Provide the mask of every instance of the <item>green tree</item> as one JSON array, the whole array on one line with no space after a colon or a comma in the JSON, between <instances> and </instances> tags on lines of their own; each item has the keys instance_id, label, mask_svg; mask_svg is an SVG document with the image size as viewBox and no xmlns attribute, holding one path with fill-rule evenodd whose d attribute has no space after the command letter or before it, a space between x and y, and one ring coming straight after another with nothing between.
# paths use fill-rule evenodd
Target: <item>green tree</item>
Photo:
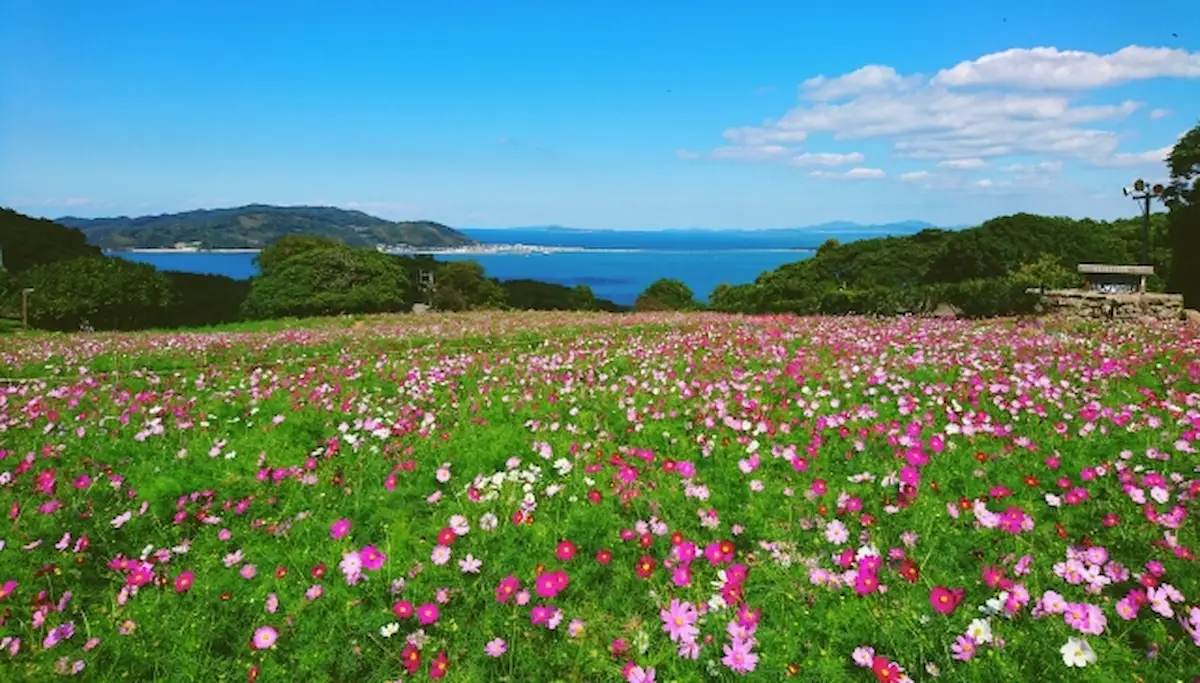
<instances>
[{"instance_id":1,"label":"green tree","mask_svg":"<svg viewBox=\"0 0 1200 683\"><path fill-rule=\"evenodd\" d=\"M225 276L169 271L163 271L163 275L169 279L176 294L173 305L152 322L153 327L189 327L206 326L234 322L241 318L241 307L249 292L251 281L237 280Z\"/></svg>"},{"instance_id":2,"label":"green tree","mask_svg":"<svg viewBox=\"0 0 1200 683\"><path fill-rule=\"evenodd\" d=\"M289 316L306 316L399 311L404 309L408 280L403 264L390 257L371 249L337 246L303 251L275 265L268 274L254 278L242 309L244 317L261 319Z\"/></svg>"},{"instance_id":3,"label":"green tree","mask_svg":"<svg viewBox=\"0 0 1200 683\"><path fill-rule=\"evenodd\" d=\"M1078 221L1066 218L1021 213L991 219L976 228L952 233L940 253L931 265L926 280L932 282L959 282L971 279L1004 277L1022 264L1034 261L1042 254L1053 254L1071 268L1081 262L1117 263L1128 262L1127 247L1109 225L1089 220Z\"/></svg>"},{"instance_id":4,"label":"green tree","mask_svg":"<svg viewBox=\"0 0 1200 683\"><path fill-rule=\"evenodd\" d=\"M506 302L505 291L498 282L487 277L482 267L478 262L468 260L448 262L440 265L436 275L433 301L435 309L443 311L457 311L504 308Z\"/></svg>"},{"instance_id":5,"label":"green tree","mask_svg":"<svg viewBox=\"0 0 1200 683\"><path fill-rule=\"evenodd\" d=\"M1063 264L1062 259L1052 254L1042 254L1036 259L1030 262L1022 264L1010 274L1012 280L1027 288L1040 287L1051 289L1073 288L1082 286L1083 280L1076 270L1072 270Z\"/></svg>"},{"instance_id":6,"label":"green tree","mask_svg":"<svg viewBox=\"0 0 1200 683\"><path fill-rule=\"evenodd\" d=\"M1200 309L1200 228L1200 124L1197 124L1177 142L1167 160L1170 171L1170 186L1166 194L1166 199L1169 209L1169 239L1172 249L1172 262L1169 285L1170 289L1183 294L1187 307Z\"/></svg>"},{"instance_id":7,"label":"green tree","mask_svg":"<svg viewBox=\"0 0 1200 683\"><path fill-rule=\"evenodd\" d=\"M83 233L48 220L29 217L9 209L0 208L0 251L2 255L0 266L11 273L18 273L40 264L91 256L102 256L100 248L87 243Z\"/></svg>"},{"instance_id":8,"label":"green tree","mask_svg":"<svg viewBox=\"0 0 1200 683\"><path fill-rule=\"evenodd\" d=\"M599 309L600 303L589 285L581 283L572 288L571 295L572 309L577 310L590 311Z\"/></svg>"},{"instance_id":9,"label":"green tree","mask_svg":"<svg viewBox=\"0 0 1200 683\"><path fill-rule=\"evenodd\" d=\"M635 299L634 310L639 311L654 311L669 310L678 311L695 310L699 307L690 288L680 280L671 278L663 278L652 283Z\"/></svg>"},{"instance_id":10,"label":"green tree","mask_svg":"<svg viewBox=\"0 0 1200 683\"><path fill-rule=\"evenodd\" d=\"M759 299L761 291L756 284L750 284L730 285L724 283L717 285L709 296L709 306L712 310L729 313L759 313Z\"/></svg>"},{"instance_id":11,"label":"green tree","mask_svg":"<svg viewBox=\"0 0 1200 683\"><path fill-rule=\"evenodd\" d=\"M93 256L43 264L32 268L21 275L12 295L17 297L22 288L34 289L29 298L29 322L35 327L57 330L77 330L86 324L97 330L130 330L149 327L166 312L174 301L174 292L170 280L151 266L120 259Z\"/></svg>"},{"instance_id":12,"label":"green tree","mask_svg":"<svg viewBox=\"0 0 1200 683\"><path fill-rule=\"evenodd\" d=\"M258 253L255 260L261 275L268 275L275 271L282 263L292 257L309 251L339 247L341 243L331 238L311 235L298 234L285 236L279 239Z\"/></svg>"}]
</instances>

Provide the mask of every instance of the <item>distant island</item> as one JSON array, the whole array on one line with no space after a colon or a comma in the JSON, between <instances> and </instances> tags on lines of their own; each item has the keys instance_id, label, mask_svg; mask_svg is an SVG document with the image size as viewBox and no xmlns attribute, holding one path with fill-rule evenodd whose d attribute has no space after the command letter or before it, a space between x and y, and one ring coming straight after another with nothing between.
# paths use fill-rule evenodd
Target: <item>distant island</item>
<instances>
[{"instance_id":1,"label":"distant island","mask_svg":"<svg viewBox=\"0 0 1200 683\"><path fill-rule=\"evenodd\" d=\"M292 206L288 207L255 204L233 208L201 210L155 216L98 218L63 217L54 221L59 224L81 230L89 243L106 250L122 251L151 249L189 251L212 250L259 250L287 235L310 235L330 238L355 247L380 247L402 251L461 249L480 246L477 241L450 227L431 221L390 221L358 211L327 207Z\"/></svg>"}]
</instances>

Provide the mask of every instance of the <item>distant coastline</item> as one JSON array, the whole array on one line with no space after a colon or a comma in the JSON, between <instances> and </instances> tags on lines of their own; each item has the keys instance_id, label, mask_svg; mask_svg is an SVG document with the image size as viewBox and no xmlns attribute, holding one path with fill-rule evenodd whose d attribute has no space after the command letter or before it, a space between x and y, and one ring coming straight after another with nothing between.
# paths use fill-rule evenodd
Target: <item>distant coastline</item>
<instances>
[{"instance_id":1,"label":"distant coastline","mask_svg":"<svg viewBox=\"0 0 1200 683\"><path fill-rule=\"evenodd\" d=\"M246 253L258 253L261 249L239 248L216 248L212 249L192 248L169 248L137 248L115 249L106 249L105 253L111 254L134 253L156 254L161 253L214 253L219 254L223 253L227 254Z\"/></svg>"},{"instance_id":2,"label":"distant coastline","mask_svg":"<svg viewBox=\"0 0 1200 683\"><path fill-rule=\"evenodd\" d=\"M472 246L429 248L419 247L381 246L375 247L382 253L411 256L420 255L432 256L479 255L527 255L573 253L633 253L656 252L677 254L735 252L754 253L816 252L816 247L748 248L733 248L723 247L706 249L591 247L531 245L519 244L477 244ZM262 249L242 248L166 248L153 248L107 249L105 253L114 255L125 254L258 254Z\"/></svg>"}]
</instances>

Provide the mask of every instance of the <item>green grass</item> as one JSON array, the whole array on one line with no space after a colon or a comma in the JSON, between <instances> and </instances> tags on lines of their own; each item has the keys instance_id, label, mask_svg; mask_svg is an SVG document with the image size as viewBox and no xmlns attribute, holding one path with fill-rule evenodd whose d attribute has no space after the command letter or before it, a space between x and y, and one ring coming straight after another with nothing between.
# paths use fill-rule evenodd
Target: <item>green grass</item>
<instances>
[{"instance_id":1,"label":"green grass","mask_svg":"<svg viewBox=\"0 0 1200 683\"><path fill-rule=\"evenodd\" d=\"M873 675L850 660L855 647L870 646L922 681L934 665L946 681L1175 681L1200 671L1199 650L1181 626L1144 608L1133 622L1119 619L1114 606L1135 584L1123 580L1093 595L1054 574L1069 546L1086 538L1135 574L1154 559L1185 599L1174 612L1200 604L1200 573L1194 563L1153 544L1166 529L1147 520L1118 483L1115 464L1178 475L1167 496L1194 514L1188 488L1198 459L1174 448L1187 434L1180 407L1200 402L1200 364L1194 332L1127 325L1100 330L946 321L488 314L319 321L306 330L271 325L161 334L12 337L16 372L52 371L61 380L8 391L0 406L3 494L20 512L6 520L0 577L20 584L0 605L12 609L0 637L21 637L21 651L0 659L20 680L57 680L56 661L84 661L83 680L244 680L253 669L261 681L423 680L437 652L449 658L448 681L618 681L626 660L655 669L658 681L742 680L720 661L736 609L713 610L702 619L698 660L680 658L658 615L671 598L696 604L712 600L719 571L702 556L710 542L732 541L737 565L748 568L743 599L762 614L753 650L760 660L744 680L869 681ZM886 559L878 574L888 592L868 595L813 584L809 566L833 570L832 553L859 546L860 533L883 554L902 548L921 574L909 584ZM1033 597L1012 619L991 618L1002 647L983 646L972 662L955 662L949 648L995 594L980 579L984 565L1000 566ZM1108 620L1103 635L1080 636L1059 616L1033 617L1030 610L1046 590L1101 607ZM432 603L440 589L450 594L437 623L425 627L419 674L403 670L404 638L420 627L391 613L397 599ZM647 549L621 536L653 518L699 547L690 585L677 586L663 565L673 551L669 535L653 535ZM906 463L902 434L916 419L930 458L912 503L896 510L897 487L880 483ZM496 602L493 589L509 574L531 589L540 570L569 573L567 590L523 607ZM978 527L970 510L953 519L945 506L985 496L993 513L1015 505L1034 519L1034 529L1017 534ZM151 568L159 581L122 596L126 574L106 566L116 557L139 558L146 548L171 556ZM42 590L53 603L72 591L66 611L46 614L47 627L73 622L75 635L47 650L31 609ZM337 563L369 543L388 555L381 568L350 587ZM967 413L1013 433L950 434L941 453L928 440ZM459 514L471 525L444 566L431 561L438 534ZM1086 638L1099 660L1081 671L1065 668L1059 649L1071 636ZM939 585L964 588L965 600L951 616L931 609L929 591ZM1044 494L1063 493L1058 476L1089 492L1087 502L1052 508ZM530 624L530 607L541 603L563 610L555 630ZM249 639L263 625L280 632L273 649L254 650ZM1196 548L1200 537L1191 515L1174 534L1180 545ZM828 542L822 528L834 518L848 526L848 543ZM838 493L858 498L871 519L837 508ZM537 500L532 523L512 523L527 494ZM483 645L498 637L508 642L503 657L487 657ZM346 538L332 539L329 527L340 518L354 523ZM182 571L194 572L195 584L182 594L171 587ZM1029 575L1015 576L1012 563L1026 553L1034 559ZM648 579L633 571L643 554L659 565ZM579 548L569 562L554 557L564 538ZM468 552L483 563L478 575L458 570ZM1082 469L1108 465L1108 475L1085 481ZM718 512L717 528L703 526L699 510ZM829 491L817 499L804 495L819 478ZM754 450L762 460L749 474L740 465ZM676 468L685 461L697 470L689 485ZM627 656L609 654L617 639L632 644ZM1167 462L1147 457L1148 448L1173 454ZM1058 472L1044 462L1054 452L1062 458ZM252 580L238 574L247 563L258 568ZM610 565L596 561L601 549L614 553ZM389 639L380 628L400 624Z\"/></svg>"}]
</instances>

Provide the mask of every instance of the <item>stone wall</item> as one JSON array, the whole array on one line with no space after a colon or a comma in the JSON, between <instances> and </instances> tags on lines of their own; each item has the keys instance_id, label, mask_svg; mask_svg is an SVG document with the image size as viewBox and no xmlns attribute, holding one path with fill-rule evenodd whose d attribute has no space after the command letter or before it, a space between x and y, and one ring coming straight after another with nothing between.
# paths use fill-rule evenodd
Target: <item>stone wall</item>
<instances>
[{"instance_id":1,"label":"stone wall","mask_svg":"<svg viewBox=\"0 0 1200 683\"><path fill-rule=\"evenodd\" d=\"M1114 319L1121 320L1142 319L1146 318L1177 321L1185 317L1182 295L1156 293L1108 294L1089 290L1067 289L1063 290L1032 290L1031 293L1040 294L1040 308L1047 314L1079 319L1098 320Z\"/></svg>"}]
</instances>

